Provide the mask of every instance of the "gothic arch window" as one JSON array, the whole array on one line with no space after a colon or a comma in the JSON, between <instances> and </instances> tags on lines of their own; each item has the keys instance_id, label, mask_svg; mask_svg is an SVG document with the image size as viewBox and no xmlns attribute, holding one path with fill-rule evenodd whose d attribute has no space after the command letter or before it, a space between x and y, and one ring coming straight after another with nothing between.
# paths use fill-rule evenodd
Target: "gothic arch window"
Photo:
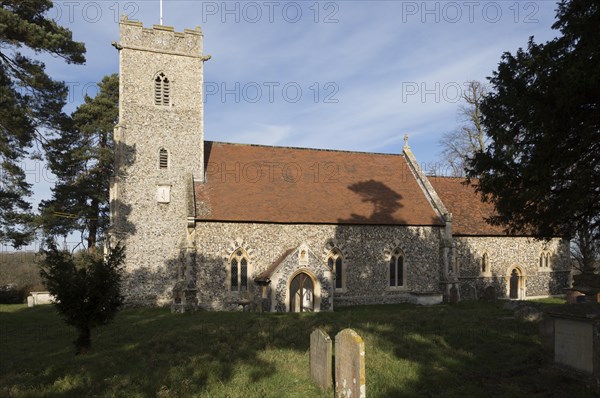
<instances>
[{"instance_id":1,"label":"gothic arch window","mask_svg":"<svg viewBox=\"0 0 600 398\"><path fill-rule=\"evenodd\" d=\"M234 293L244 292L248 291L249 281L249 262L247 254L243 249L239 248L234 251L230 258L229 265L229 287L231 292Z\"/></svg>"},{"instance_id":2,"label":"gothic arch window","mask_svg":"<svg viewBox=\"0 0 600 398\"><path fill-rule=\"evenodd\" d=\"M335 248L329 252L327 260L327 264L329 268L333 271L335 279L334 284L336 290L344 290L346 287L346 272L343 257L339 249Z\"/></svg>"},{"instance_id":3,"label":"gothic arch window","mask_svg":"<svg viewBox=\"0 0 600 398\"><path fill-rule=\"evenodd\" d=\"M165 148L161 148L159 151L159 169L168 169L169 163L169 156L168 152Z\"/></svg>"},{"instance_id":4,"label":"gothic arch window","mask_svg":"<svg viewBox=\"0 0 600 398\"><path fill-rule=\"evenodd\" d=\"M544 271L550 269L550 253L546 251L542 251L540 254L539 259L539 269Z\"/></svg>"},{"instance_id":5,"label":"gothic arch window","mask_svg":"<svg viewBox=\"0 0 600 398\"><path fill-rule=\"evenodd\" d=\"M389 288L400 288L405 287L406 277L406 271L405 256L402 250L396 248L390 257L388 269L389 271Z\"/></svg>"},{"instance_id":6,"label":"gothic arch window","mask_svg":"<svg viewBox=\"0 0 600 398\"><path fill-rule=\"evenodd\" d=\"M457 275L460 273L460 265L461 267L460 258L460 254L457 250L455 253L454 262L453 273Z\"/></svg>"},{"instance_id":7,"label":"gothic arch window","mask_svg":"<svg viewBox=\"0 0 600 398\"><path fill-rule=\"evenodd\" d=\"M170 82L166 75L162 73L157 74L154 80L154 99L155 105L164 106L170 106Z\"/></svg>"}]
</instances>

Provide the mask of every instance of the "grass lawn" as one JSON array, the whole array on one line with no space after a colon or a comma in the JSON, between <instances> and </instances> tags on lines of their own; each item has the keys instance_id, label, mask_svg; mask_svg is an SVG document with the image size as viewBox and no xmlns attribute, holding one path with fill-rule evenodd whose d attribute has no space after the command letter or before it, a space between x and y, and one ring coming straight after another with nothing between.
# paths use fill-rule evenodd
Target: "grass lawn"
<instances>
[{"instance_id":1,"label":"grass lawn","mask_svg":"<svg viewBox=\"0 0 600 398\"><path fill-rule=\"evenodd\" d=\"M92 352L82 356L74 356L74 330L62 323L52 306L41 306L29 309L22 305L0 306L0 396L5 397L189 397L332 397L332 391L322 392L311 383L309 373L309 335L314 328L323 327L332 337L345 327L352 327L365 339L367 397L561 397L590 397L595 396L579 382L552 367L550 355L540 345L537 325L515 321L499 304L464 302L455 306L418 307L407 305L372 306L342 308L333 313L291 314L272 314L200 312L192 314L171 314L166 308L123 310L112 324L92 330Z\"/></svg>"}]
</instances>

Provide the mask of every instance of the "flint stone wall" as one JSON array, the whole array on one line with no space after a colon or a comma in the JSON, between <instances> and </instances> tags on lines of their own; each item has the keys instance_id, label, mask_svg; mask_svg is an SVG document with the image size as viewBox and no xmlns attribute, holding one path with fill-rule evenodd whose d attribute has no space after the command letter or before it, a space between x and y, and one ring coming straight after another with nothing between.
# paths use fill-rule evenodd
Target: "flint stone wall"
<instances>
[{"instance_id":1,"label":"flint stone wall","mask_svg":"<svg viewBox=\"0 0 600 398\"><path fill-rule=\"evenodd\" d=\"M232 299L231 293L227 291L227 268L231 254L238 247L244 248L249 254L249 273L252 279L266 269L288 249L297 247L304 243L318 256L321 265L326 265L328 254L334 246L341 251L345 263L346 285L345 290L334 290L333 308L338 305L410 302L410 292L433 292L439 290L440 270L440 228L433 227L323 225L288 225L276 224L196 222L196 238L198 255L197 276L200 304L204 307L214 309L234 308L228 304ZM406 255L407 280L405 289L389 289L389 255L396 247L400 247Z\"/></svg>"},{"instance_id":2,"label":"flint stone wall","mask_svg":"<svg viewBox=\"0 0 600 398\"><path fill-rule=\"evenodd\" d=\"M570 255L568 241L556 238L547 242L525 237L454 237L458 259L458 273L461 297L468 298L482 297L484 289L489 286L493 286L497 293L497 297L502 298L508 297L509 291L509 279L512 271L516 266L521 269L525 278L526 296L539 296L558 295L563 293L563 288L567 287L569 282L570 262ZM539 259L542 251L551 253L550 267L539 269ZM488 270L484 274L481 270L481 263L484 252L488 254Z\"/></svg>"},{"instance_id":3,"label":"flint stone wall","mask_svg":"<svg viewBox=\"0 0 600 398\"><path fill-rule=\"evenodd\" d=\"M297 249L283 261L278 270L271 278L271 308L274 308L276 312L289 312L289 278L300 270L309 272L315 277L318 284L314 288L314 301L315 311L327 311L333 309L332 291L333 285L332 274L326 265L309 250L307 264L303 265L299 265L299 252Z\"/></svg>"},{"instance_id":4,"label":"flint stone wall","mask_svg":"<svg viewBox=\"0 0 600 398\"><path fill-rule=\"evenodd\" d=\"M190 200L190 186L193 178L201 179L203 175L203 110L202 91L203 79L202 34L200 30L187 30L181 33L167 27L143 28L141 23L123 19L120 24L120 83L119 124L115 129L115 176L112 182L110 195L112 232L113 238L125 244L127 274L123 289L127 305L163 305L172 303L172 289L181 278L189 239L186 231ZM170 83L170 105L157 107L154 102L154 79L159 72L165 73ZM157 185L170 185L170 203L157 203ZM167 149L169 157L168 169L159 169L158 156L160 148Z\"/></svg>"}]
</instances>

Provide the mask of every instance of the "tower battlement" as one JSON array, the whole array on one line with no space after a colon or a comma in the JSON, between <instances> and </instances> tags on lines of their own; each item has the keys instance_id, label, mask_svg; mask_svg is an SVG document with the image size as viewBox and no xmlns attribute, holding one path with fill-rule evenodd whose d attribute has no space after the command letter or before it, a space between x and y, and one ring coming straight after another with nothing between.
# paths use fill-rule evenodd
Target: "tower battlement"
<instances>
[{"instance_id":1,"label":"tower battlement","mask_svg":"<svg viewBox=\"0 0 600 398\"><path fill-rule=\"evenodd\" d=\"M120 21L121 42L117 45L121 48L128 48L137 50L156 51L169 54L203 58L202 51L203 33L201 27L198 26L194 29L186 29L182 32L176 32L173 27L160 25L155 25L151 28L145 28L142 23L138 21L130 20L124 15Z\"/></svg>"}]
</instances>

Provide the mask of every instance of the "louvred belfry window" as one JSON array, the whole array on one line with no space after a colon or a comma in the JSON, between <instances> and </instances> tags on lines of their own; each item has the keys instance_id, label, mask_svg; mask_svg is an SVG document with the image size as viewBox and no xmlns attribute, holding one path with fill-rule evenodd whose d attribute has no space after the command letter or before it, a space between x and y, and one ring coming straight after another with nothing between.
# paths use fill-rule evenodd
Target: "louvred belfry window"
<instances>
[{"instance_id":1,"label":"louvred belfry window","mask_svg":"<svg viewBox=\"0 0 600 398\"><path fill-rule=\"evenodd\" d=\"M168 152L166 149L162 148L159 152L159 169L167 169L168 167Z\"/></svg>"},{"instance_id":2,"label":"louvred belfry window","mask_svg":"<svg viewBox=\"0 0 600 398\"><path fill-rule=\"evenodd\" d=\"M169 106L170 102L170 84L169 80L164 73L159 73L156 77L154 81L154 97L155 105L164 106Z\"/></svg>"}]
</instances>

